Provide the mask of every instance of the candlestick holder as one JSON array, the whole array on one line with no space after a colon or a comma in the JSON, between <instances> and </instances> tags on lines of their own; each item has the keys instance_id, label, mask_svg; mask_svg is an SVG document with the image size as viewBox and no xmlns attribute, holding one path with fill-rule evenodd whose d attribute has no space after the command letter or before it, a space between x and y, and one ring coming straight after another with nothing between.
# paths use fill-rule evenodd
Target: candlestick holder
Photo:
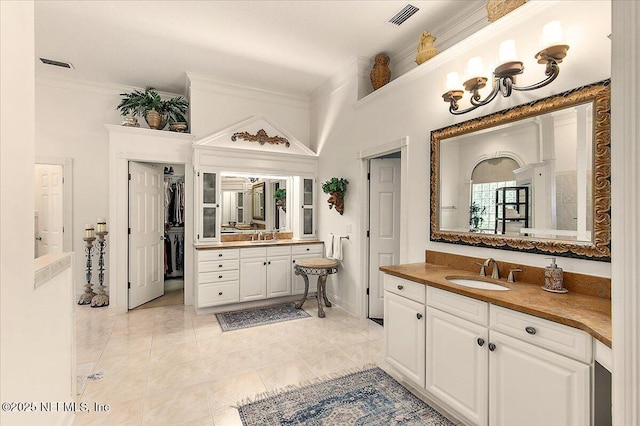
<instances>
[{"instance_id":1,"label":"candlestick holder","mask_svg":"<svg viewBox=\"0 0 640 426\"><path fill-rule=\"evenodd\" d=\"M99 256L98 263L98 276L99 284L96 290L96 294L91 300L91 307L101 307L109 305L109 296L106 294L104 285L104 255L106 243L105 238L108 233L107 231L96 231L97 239L97 244Z\"/></svg>"},{"instance_id":2,"label":"candlestick holder","mask_svg":"<svg viewBox=\"0 0 640 426\"><path fill-rule=\"evenodd\" d=\"M97 295L92 289L91 278L92 280L92 256L95 249L93 245L93 241L95 240L95 237L86 237L82 239L86 242L85 250L86 258L86 264L85 268L86 274L86 278L85 291L80 297L78 304L83 305L90 304L93 298Z\"/></svg>"}]
</instances>

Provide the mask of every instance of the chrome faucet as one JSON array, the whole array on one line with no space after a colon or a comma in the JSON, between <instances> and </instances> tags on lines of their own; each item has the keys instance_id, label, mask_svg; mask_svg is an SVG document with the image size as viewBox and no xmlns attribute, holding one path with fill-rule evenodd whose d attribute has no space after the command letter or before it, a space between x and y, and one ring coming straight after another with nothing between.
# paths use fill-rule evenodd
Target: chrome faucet
<instances>
[{"instance_id":1,"label":"chrome faucet","mask_svg":"<svg viewBox=\"0 0 640 426\"><path fill-rule=\"evenodd\" d=\"M491 276L491 278L496 279L500 279L500 275L499 268L498 264L496 260L492 258L488 258L483 264L483 268L485 268L489 266L493 263L493 268Z\"/></svg>"},{"instance_id":2,"label":"chrome faucet","mask_svg":"<svg viewBox=\"0 0 640 426\"><path fill-rule=\"evenodd\" d=\"M260 232L259 230L257 238L259 242L261 239L263 234L261 230ZM266 240L266 236L265 234L265 238Z\"/></svg>"}]
</instances>

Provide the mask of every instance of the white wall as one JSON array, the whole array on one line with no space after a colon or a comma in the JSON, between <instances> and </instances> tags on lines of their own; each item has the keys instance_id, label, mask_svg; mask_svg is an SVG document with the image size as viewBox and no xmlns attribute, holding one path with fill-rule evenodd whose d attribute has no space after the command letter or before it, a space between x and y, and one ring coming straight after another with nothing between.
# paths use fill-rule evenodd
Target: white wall
<instances>
[{"instance_id":1,"label":"white wall","mask_svg":"<svg viewBox=\"0 0 640 426\"><path fill-rule=\"evenodd\" d=\"M72 322L69 314L73 306L69 296L70 276L59 287L46 284L34 290L34 223L32 214L34 205L34 122L35 118L34 87L34 1L9 2L1 1L0 6L0 90L2 94L0 111L0 263L0 319L2 340L0 346L0 391L2 403L23 402L71 401L71 379L74 375L71 363ZM71 414L60 412L42 412L39 405L34 413L0 411L0 423L4 425L29 425L60 424L71 421Z\"/></svg>"},{"instance_id":2,"label":"white wall","mask_svg":"<svg viewBox=\"0 0 640 426\"><path fill-rule=\"evenodd\" d=\"M354 307L367 284L356 275L365 260L358 257L363 241L359 233L366 229L365 221L358 216L358 204L365 186L358 178L361 162L355 158L360 150L380 145L409 136L408 172L408 195L410 199L408 218L408 244L407 263L424 261L424 250L428 249L481 257L492 257L525 265L544 266L547 261L541 255L429 242L429 149L430 131L608 78L610 74L610 40L606 37L610 31L610 2L581 2L578 9L573 2L531 2L408 73L360 101L356 101L358 75L334 90L327 89L315 100L312 110L312 146L317 146L320 155L319 176L321 182L333 176L349 178L350 184L346 196L345 215L341 217L320 204L319 233L343 233L348 224L353 224L354 234L348 244L338 285L328 287L343 306ZM441 97L444 90L444 78L449 71L464 72L468 58L483 53L485 65L495 61L500 41L509 38L516 39L519 54L525 64L525 72L517 84L528 85L543 78L545 70L532 59L538 49L538 40L543 24L554 19L562 19L570 49L557 80L545 88L530 92L516 92L509 98L498 97L492 104L462 116L452 116ZM610 277L610 263L563 258L558 261L565 270ZM600 52L599 61L593 61L593 51Z\"/></svg>"}]
</instances>

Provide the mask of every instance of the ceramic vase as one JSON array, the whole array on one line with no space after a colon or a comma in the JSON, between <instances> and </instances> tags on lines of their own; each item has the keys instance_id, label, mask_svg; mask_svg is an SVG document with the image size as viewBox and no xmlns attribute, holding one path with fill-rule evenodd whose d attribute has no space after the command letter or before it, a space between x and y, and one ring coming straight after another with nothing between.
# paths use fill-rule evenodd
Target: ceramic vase
<instances>
[{"instance_id":1,"label":"ceramic vase","mask_svg":"<svg viewBox=\"0 0 640 426\"><path fill-rule=\"evenodd\" d=\"M391 71L389 67L390 59L388 55L384 54L378 54L375 58L375 63L370 73L370 78L373 89L376 90L385 85L390 81L391 77Z\"/></svg>"}]
</instances>

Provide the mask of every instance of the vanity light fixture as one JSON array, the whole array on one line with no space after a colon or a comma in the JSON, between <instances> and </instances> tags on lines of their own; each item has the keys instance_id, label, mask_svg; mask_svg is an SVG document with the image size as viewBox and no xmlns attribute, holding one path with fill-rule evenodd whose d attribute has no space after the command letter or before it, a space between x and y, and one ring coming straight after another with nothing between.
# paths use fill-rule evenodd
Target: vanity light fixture
<instances>
[{"instance_id":1,"label":"vanity light fixture","mask_svg":"<svg viewBox=\"0 0 640 426\"><path fill-rule=\"evenodd\" d=\"M493 88L486 98L482 100L479 91L487 85L488 78L483 77L481 58L475 57L470 59L467 68L468 79L461 86L472 95L470 99L471 107L459 110L458 101L462 99L464 93L459 82L458 73L454 72L447 74L446 81L447 92L442 95L444 101L450 104L449 110L451 114L460 115L474 110L489 103L500 93L505 97L509 97L513 90L522 91L528 91L542 88L556 79L560 71L559 65L566 56L569 46L561 41L563 37L561 23L557 21L553 21L546 24L543 28L541 44L544 48L534 56L539 64L546 65L545 74L546 78L537 83L527 86L515 86L515 77L524 71L523 63L517 60L514 40L507 40L501 43L499 50L499 64L493 72Z\"/></svg>"}]
</instances>

